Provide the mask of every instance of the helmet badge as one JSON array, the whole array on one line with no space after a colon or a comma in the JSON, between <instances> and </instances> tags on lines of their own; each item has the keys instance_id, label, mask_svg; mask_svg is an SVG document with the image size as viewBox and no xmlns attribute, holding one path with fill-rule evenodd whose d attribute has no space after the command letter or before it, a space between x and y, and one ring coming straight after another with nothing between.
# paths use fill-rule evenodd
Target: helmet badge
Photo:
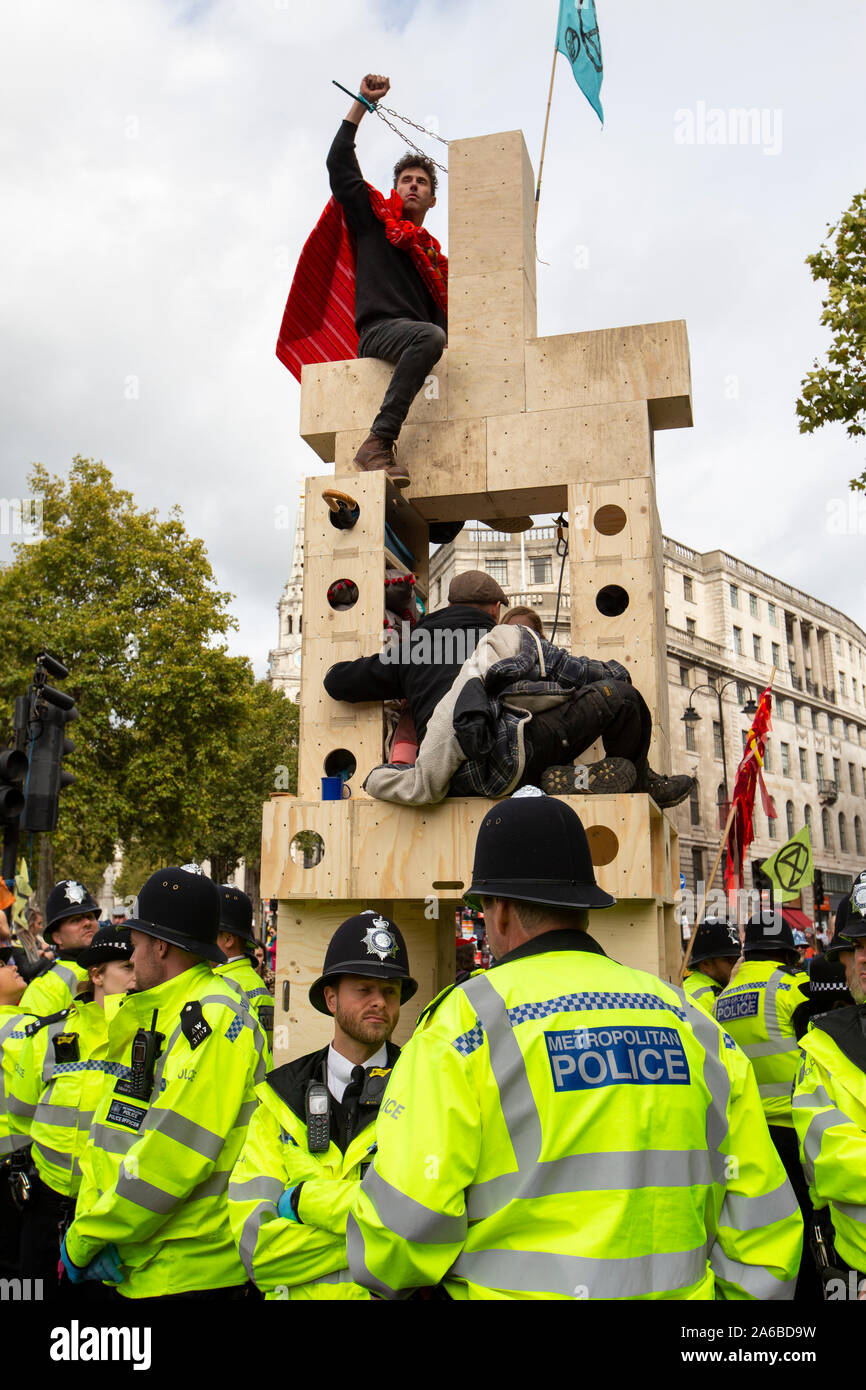
<instances>
[{"instance_id":1,"label":"helmet badge","mask_svg":"<svg viewBox=\"0 0 866 1390\"><path fill-rule=\"evenodd\" d=\"M397 943L388 925L387 921L380 916L376 916L364 936L363 941L366 947L368 955L376 955L383 961L389 957L393 958L397 955L398 949Z\"/></svg>"},{"instance_id":2,"label":"helmet badge","mask_svg":"<svg viewBox=\"0 0 866 1390\"><path fill-rule=\"evenodd\" d=\"M71 903L83 903L87 894L85 888L79 883L75 881L67 881L65 885L65 898Z\"/></svg>"}]
</instances>

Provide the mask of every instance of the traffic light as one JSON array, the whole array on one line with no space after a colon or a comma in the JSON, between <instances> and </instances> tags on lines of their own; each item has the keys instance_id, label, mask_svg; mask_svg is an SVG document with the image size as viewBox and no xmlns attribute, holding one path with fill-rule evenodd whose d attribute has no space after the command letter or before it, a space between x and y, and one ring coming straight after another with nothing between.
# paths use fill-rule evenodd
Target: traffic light
<instances>
[{"instance_id":1,"label":"traffic light","mask_svg":"<svg viewBox=\"0 0 866 1390\"><path fill-rule=\"evenodd\" d=\"M825 896L823 874L822 869L814 868L813 893L816 911L823 902Z\"/></svg>"},{"instance_id":2,"label":"traffic light","mask_svg":"<svg viewBox=\"0 0 866 1390\"><path fill-rule=\"evenodd\" d=\"M19 823L24 831L53 831L57 825L60 790L74 782L74 775L63 768L63 758L74 750L75 744L65 736L66 725L78 719L79 715L73 697L47 684L47 675L64 680L68 675L67 667L43 652L37 659L36 675L28 693L30 698L29 735L29 765L25 786L25 802Z\"/></svg>"},{"instance_id":3,"label":"traffic light","mask_svg":"<svg viewBox=\"0 0 866 1390\"><path fill-rule=\"evenodd\" d=\"M27 756L15 749L7 749L0 752L0 825L11 825L17 822L24 805L24 796L21 785L27 770Z\"/></svg>"}]
</instances>

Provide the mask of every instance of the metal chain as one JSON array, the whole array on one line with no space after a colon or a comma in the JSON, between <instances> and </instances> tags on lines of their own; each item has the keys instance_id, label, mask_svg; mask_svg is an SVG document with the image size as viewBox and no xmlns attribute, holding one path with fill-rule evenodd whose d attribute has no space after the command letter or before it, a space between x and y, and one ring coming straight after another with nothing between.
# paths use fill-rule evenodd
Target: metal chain
<instances>
[{"instance_id":1,"label":"metal chain","mask_svg":"<svg viewBox=\"0 0 866 1390\"><path fill-rule=\"evenodd\" d=\"M388 127L416 153L427 159L446 174L448 173L448 168L430 157L401 130L386 117L391 116L418 131L437 140L447 147L449 142L438 134L428 130L390 108L386 108L378 103L375 108L376 113Z\"/></svg>"}]
</instances>

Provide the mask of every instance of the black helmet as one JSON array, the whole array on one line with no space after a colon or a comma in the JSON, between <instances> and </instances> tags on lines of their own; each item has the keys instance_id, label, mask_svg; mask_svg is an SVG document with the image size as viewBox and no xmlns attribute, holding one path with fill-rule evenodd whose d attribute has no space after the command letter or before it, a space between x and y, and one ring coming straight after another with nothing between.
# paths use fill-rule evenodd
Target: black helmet
<instances>
[{"instance_id":1,"label":"black helmet","mask_svg":"<svg viewBox=\"0 0 866 1390\"><path fill-rule=\"evenodd\" d=\"M134 950L130 931L126 926L118 927L109 924L98 931L92 939L90 946L82 950L78 958L79 964L86 968L99 965L112 960L129 960Z\"/></svg>"},{"instance_id":2,"label":"black helmet","mask_svg":"<svg viewBox=\"0 0 866 1390\"><path fill-rule=\"evenodd\" d=\"M717 957L738 958L741 952L739 936L736 925L723 920L704 920L695 931L693 948L688 963L693 964Z\"/></svg>"},{"instance_id":3,"label":"black helmet","mask_svg":"<svg viewBox=\"0 0 866 1390\"><path fill-rule=\"evenodd\" d=\"M834 924L834 934L825 952L827 960L831 962L839 962L839 952L849 949L853 949L854 943L846 934L850 908L850 895L840 901L836 913Z\"/></svg>"},{"instance_id":4,"label":"black helmet","mask_svg":"<svg viewBox=\"0 0 866 1390\"><path fill-rule=\"evenodd\" d=\"M219 886L220 904L220 930L230 932L252 944L256 944L253 926L253 904L249 896L233 885L223 884Z\"/></svg>"},{"instance_id":5,"label":"black helmet","mask_svg":"<svg viewBox=\"0 0 866 1390\"><path fill-rule=\"evenodd\" d=\"M324 999L324 985L345 974L373 978L398 979L402 981L401 1004L412 997L418 989L417 983L409 974L408 954L402 934L395 923L371 908L342 922L329 943L321 976L309 987L309 999L316 1011L331 1016Z\"/></svg>"},{"instance_id":6,"label":"black helmet","mask_svg":"<svg viewBox=\"0 0 866 1390\"><path fill-rule=\"evenodd\" d=\"M841 1005L852 1005L854 1001L848 990L846 973L837 953L831 954L829 948L826 953L817 955L811 960L809 974L809 998L814 1007L809 1014L824 1012Z\"/></svg>"},{"instance_id":7,"label":"black helmet","mask_svg":"<svg viewBox=\"0 0 866 1390\"><path fill-rule=\"evenodd\" d=\"M149 877L135 901L126 927L165 941L210 961L223 964L225 957L215 942L220 926L220 895L216 884L200 873L191 873L176 866L157 871Z\"/></svg>"},{"instance_id":8,"label":"black helmet","mask_svg":"<svg viewBox=\"0 0 866 1390\"><path fill-rule=\"evenodd\" d=\"M462 896L469 906L480 910L482 897L500 897L558 907L575 908L604 908L614 905L616 900L597 886L587 837L580 819L566 802L547 796L517 797L496 803L484 817L477 836L471 885Z\"/></svg>"},{"instance_id":9,"label":"black helmet","mask_svg":"<svg viewBox=\"0 0 866 1390\"><path fill-rule=\"evenodd\" d=\"M766 922L762 913L752 918L745 927L745 940L743 946L743 955L747 956L758 952L769 952L787 955L791 963L798 963L800 959L791 928L782 918L778 908L772 919Z\"/></svg>"},{"instance_id":10,"label":"black helmet","mask_svg":"<svg viewBox=\"0 0 866 1390\"><path fill-rule=\"evenodd\" d=\"M48 895L46 906L46 924L42 932L43 939L49 942L53 942L53 930L67 918L80 916L92 912L99 918L100 907L85 886L76 880L64 880L57 883Z\"/></svg>"},{"instance_id":11,"label":"black helmet","mask_svg":"<svg viewBox=\"0 0 866 1390\"><path fill-rule=\"evenodd\" d=\"M862 870L855 879L847 903L847 910L844 925L844 934L848 939L853 940L866 936L866 870ZM836 932L838 933L838 913Z\"/></svg>"}]
</instances>

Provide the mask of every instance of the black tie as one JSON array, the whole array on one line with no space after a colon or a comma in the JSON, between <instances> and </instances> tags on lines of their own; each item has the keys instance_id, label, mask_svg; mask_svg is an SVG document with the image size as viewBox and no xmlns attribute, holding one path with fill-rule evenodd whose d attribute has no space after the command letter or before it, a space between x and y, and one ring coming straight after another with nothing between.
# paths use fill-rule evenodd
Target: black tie
<instances>
[{"instance_id":1,"label":"black tie","mask_svg":"<svg viewBox=\"0 0 866 1390\"><path fill-rule=\"evenodd\" d=\"M343 1094L343 1104L349 1113L354 1114L357 1110L359 1098L366 1078L366 1072L364 1067L359 1064L352 1068L351 1079Z\"/></svg>"}]
</instances>

